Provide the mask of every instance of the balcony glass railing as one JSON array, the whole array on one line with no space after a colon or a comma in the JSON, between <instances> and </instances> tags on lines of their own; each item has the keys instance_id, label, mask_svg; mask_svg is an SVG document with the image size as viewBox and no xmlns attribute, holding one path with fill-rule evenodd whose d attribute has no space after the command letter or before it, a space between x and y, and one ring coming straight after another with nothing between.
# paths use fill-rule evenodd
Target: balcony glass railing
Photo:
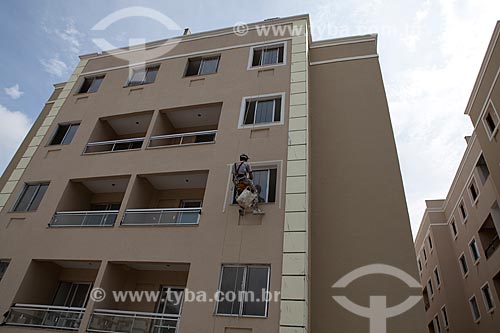
<instances>
[{"instance_id":1,"label":"balcony glass railing","mask_svg":"<svg viewBox=\"0 0 500 333\"><path fill-rule=\"evenodd\" d=\"M87 143L85 149L84 154L100 153L109 152L114 152L132 150L136 150L141 149L142 145L144 141L144 138L133 138L129 139L124 139L118 140L106 141Z\"/></svg>"},{"instance_id":2,"label":"balcony glass railing","mask_svg":"<svg viewBox=\"0 0 500 333\"><path fill-rule=\"evenodd\" d=\"M55 306L36 305L28 304L15 304L8 312L4 324L18 326L25 326L43 328L78 330L85 310L84 308L78 308Z\"/></svg>"},{"instance_id":3,"label":"balcony glass railing","mask_svg":"<svg viewBox=\"0 0 500 333\"><path fill-rule=\"evenodd\" d=\"M201 208L162 208L160 209L128 209L125 214L121 224L124 225L134 226L153 225L198 225L201 212Z\"/></svg>"},{"instance_id":4,"label":"balcony glass railing","mask_svg":"<svg viewBox=\"0 0 500 333\"><path fill-rule=\"evenodd\" d=\"M173 315L154 313L136 312L112 310L93 310L87 330L87 332L96 332L113 333L117 332L124 333L142 332L161 333L176 333L177 331L179 319L179 315Z\"/></svg>"},{"instance_id":5,"label":"balcony glass railing","mask_svg":"<svg viewBox=\"0 0 500 333\"><path fill-rule=\"evenodd\" d=\"M496 235L491 241L489 245L486 247L485 251L485 255L487 259L491 257L496 250L500 247L500 239L498 235Z\"/></svg>"},{"instance_id":6,"label":"balcony glass railing","mask_svg":"<svg viewBox=\"0 0 500 333\"><path fill-rule=\"evenodd\" d=\"M195 145L197 144L214 143L217 132L217 130L211 130L209 131L205 131L185 133L178 134L164 135L154 136L150 138L149 148L155 148L177 146Z\"/></svg>"},{"instance_id":7,"label":"balcony glass railing","mask_svg":"<svg viewBox=\"0 0 500 333\"><path fill-rule=\"evenodd\" d=\"M54 216L49 226L52 227L69 227L73 226L78 227L98 227L113 226L116 220L118 214L118 210L107 210L105 211L81 211L61 212L57 212Z\"/></svg>"}]
</instances>

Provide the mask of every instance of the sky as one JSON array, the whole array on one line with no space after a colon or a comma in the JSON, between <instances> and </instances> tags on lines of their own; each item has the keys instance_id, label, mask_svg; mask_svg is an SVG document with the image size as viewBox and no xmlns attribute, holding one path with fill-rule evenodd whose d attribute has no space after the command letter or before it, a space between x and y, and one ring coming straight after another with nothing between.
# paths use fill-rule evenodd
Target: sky
<instances>
[{"instance_id":1,"label":"sky","mask_svg":"<svg viewBox=\"0 0 500 333\"><path fill-rule=\"evenodd\" d=\"M463 114L496 22L500 17L500 0L334 0L216 1L145 1L89 0L85 1L65 0L1 0L0 6L0 173L5 168L53 90L53 84L66 81L79 60L77 55L101 51L93 42L92 38L104 38L117 46L127 46L130 39L137 38L153 41L179 35L181 31L170 31L157 22L137 17L117 22L104 31L96 31L91 28L102 19L117 10L133 6L140 6L157 10L170 18L182 28L189 27L193 33L233 26L239 22L255 22L270 18L310 13L313 40L373 33L378 33L378 50L398 152L413 233L416 235L425 207L424 200L445 198L466 147L464 137L472 133L471 121Z\"/></svg>"}]
</instances>

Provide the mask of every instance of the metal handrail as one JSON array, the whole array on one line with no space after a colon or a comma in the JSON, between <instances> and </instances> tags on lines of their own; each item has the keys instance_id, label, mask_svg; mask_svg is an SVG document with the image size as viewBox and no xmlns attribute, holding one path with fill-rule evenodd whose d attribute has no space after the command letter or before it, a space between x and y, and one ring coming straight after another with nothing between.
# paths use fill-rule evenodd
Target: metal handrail
<instances>
[{"instance_id":1,"label":"metal handrail","mask_svg":"<svg viewBox=\"0 0 500 333\"><path fill-rule=\"evenodd\" d=\"M148 148L156 148L167 147L180 146L195 145L211 143L215 142L215 135L217 134L217 130L211 130L207 131L189 132L186 133L172 134L153 136L149 139ZM185 138L205 135L209 135L214 133L214 138L212 141L200 142L191 142L185 143L183 142ZM155 141L169 139L174 139L176 138L180 138L179 143L170 144L155 146L151 146L152 142Z\"/></svg>"},{"instance_id":2,"label":"metal handrail","mask_svg":"<svg viewBox=\"0 0 500 333\"><path fill-rule=\"evenodd\" d=\"M146 138L145 137L141 137L139 138L121 139L117 140L113 140L96 142L90 142L85 146L93 146L106 145L119 143L123 143L134 142L142 141Z\"/></svg>"},{"instance_id":3,"label":"metal handrail","mask_svg":"<svg viewBox=\"0 0 500 333\"><path fill-rule=\"evenodd\" d=\"M161 208L141 209L127 209L126 212L155 212L160 211L175 212L194 211L201 213L202 208L200 207L198 208Z\"/></svg>"},{"instance_id":4,"label":"metal handrail","mask_svg":"<svg viewBox=\"0 0 500 333\"><path fill-rule=\"evenodd\" d=\"M216 134L217 132L217 130L208 130L208 131L188 132L187 133L171 134L163 135L153 136L150 138L151 140L156 139L164 139L189 136L201 135L212 134Z\"/></svg>"},{"instance_id":5,"label":"metal handrail","mask_svg":"<svg viewBox=\"0 0 500 333\"><path fill-rule=\"evenodd\" d=\"M164 208L142 209L127 209L121 221L121 225L128 226L134 226L169 225L195 225L199 224L199 215L201 215L202 207L197 208ZM159 214L157 221L145 223L131 223L126 221L127 217L136 213L139 214ZM184 213L198 213L198 218L195 222L191 222L187 223L185 222L179 223L180 220L176 219ZM178 213L179 215L174 216L176 221L172 222L166 221L162 222L162 218L164 213L166 214L171 213Z\"/></svg>"},{"instance_id":6,"label":"metal handrail","mask_svg":"<svg viewBox=\"0 0 500 333\"><path fill-rule=\"evenodd\" d=\"M119 210L101 210L97 211L66 211L56 212L48 226L53 227L59 227L78 226L76 227L83 226L90 226L88 227L96 226L98 227L105 226L104 222L106 217L113 215L118 215ZM77 224L56 224L55 222L58 216L83 216L81 223ZM99 216L102 215L101 222L98 224L85 225L86 218L89 216Z\"/></svg>"},{"instance_id":7,"label":"metal handrail","mask_svg":"<svg viewBox=\"0 0 500 333\"><path fill-rule=\"evenodd\" d=\"M50 309L61 310L70 310L66 312L78 312L85 311L85 308L73 307L58 306L52 305L42 305L32 304L16 303L10 308L28 308L41 309L45 309L52 310Z\"/></svg>"},{"instance_id":8,"label":"metal handrail","mask_svg":"<svg viewBox=\"0 0 500 333\"><path fill-rule=\"evenodd\" d=\"M169 317L173 319L179 319L181 315L167 314L160 313L146 312L127 311L119 310L98 309L94 309L93 313L108 313L113 314L122 315L126 317L128 315L132 315L136 317L147 317L145 318L154 317Z\"/></svg>"}]
</instances>

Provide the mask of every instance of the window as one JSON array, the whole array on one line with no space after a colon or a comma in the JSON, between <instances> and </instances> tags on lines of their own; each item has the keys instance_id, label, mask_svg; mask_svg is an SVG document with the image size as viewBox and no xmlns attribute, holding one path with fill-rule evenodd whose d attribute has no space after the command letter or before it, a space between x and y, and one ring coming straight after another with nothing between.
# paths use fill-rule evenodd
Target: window
<instances>
[{"instance_id":1,"label":"window","mask_svg":"<svg viewBox=\"0 0 500 333\"><path fill-rule=\"evenodd\" d=\"M497 111L492 101L490 100L486 109L486 111L482 118L483 124L490 139L491 140L495 135L498 129L498 126L500 122L499 116Z\"/></svg>"},{"instance_id":2,"label":"window","mask_svg":"<svg viewBox=\"0 0 500 333\"><path fill-rule=\"evenodd\" d=\"M70 144L79 127L80 124L58 124L58 126L54 134L53 135L49 145L53 145Z\"/></svg>"},{"instance_id":3,"label":"window","mask_svg":"<svg viewBox=\"0 0 500 333\"><path fill-rule=\"evenodd\" d=\"M438 272L438 267L435 267L434 272L434 274L436 282L436 286L439 287L441 283L440 279L439 270Z\"/></svg>"},{"instance_id":4,"label":"window","mask_svg":"<svg viewBox=\"0 0 500 333\"><path fill-rule=\"evenodd\" d=\"M459 205L459 208L463 223L465 223L467 219L467 211L464 204L463 199L462 199Z\"/></svg>"},{"instance_id":5,"label":"window","mask_svg":"<svg viewBox=\"0 0 500 333\"><path fill-rule=\"evenodd\" d=\"M13 211L17 212L36 211L44 195L47 190L49 183L41 183L39 184L26 184L23 190L14 207Z\"/></svg>"},{"instance_id":6,"label":"window","mask_svg":"<svg viewBox=\"0 0 500 333\"><path fill-rule=\"evenodd\" d=\"M436 333L441 333L441 329L438 315L436 314L433 320L434 324L435 330Z\"/></svg>"},{"instance_id":7,"label":"window","mask_svg":"<svg viewBox=\"0 0 500 333\"><path fill-rule=\"evenodd\" d=\"M427 260L427 256L425 246L422 251L424 259L424 262L428 261Z\"/></svg>"},{"instance_id":8,"label":"window","mask_svg":"<svg viewBox=\"0 0 500 333\"><path fill-rule=\"evenodd\" d=\"M276 201L276 194L277 172L277 168L269 168L267 169L261 169L253 170L253 183L257 190L259 203L272 203ZM236 187L233 194L233 203L235 203L234 199L236 196Z\"/></svg>"},{"instance_id":9,"label":"window","mask_svg":"<svg viewBox=\"0 0 500 333\"><path fill-rule=\"evenodd\" d=\"M432 240L430 234L428 237L428 241L429 247L432 251L433 248L433 245Z\"/></svg>"},{"instance_id":10,"label":"window","mask_svg":"<svg viewBox=\"0 0 500 333\"><path fill-rule=\"evenodd\" d=\"M277 96L258 98L246 98L242 106L242 112L240 116L240 126L259 125L263 124L278 123L282 122L283 104L282 106L283 95Z\"/></svg>"},{"instance_id":11,"label":"window","mask_svg":"<svg viewBox=\"0 0 500 333\"><path fill-rule=\"evenodd\" d=\"M464 254L462 254L459 259L460 267L462 271L464 277L467 276L468 272L468 267L466 259Z\"/></svg>"},{"instance_id":12,"label":"window","mask_svg":"<svg viewBox=\"0 0 500 333\"><path fill-rule=\"evenodd\" d=\"M421 274L423 269L422 267L422 263L419 257L417 260L418 264L419 271Z\"/></svg>"},{"instance_id":13,"label":"window","mask_svg":"<svg viewBox=\"0 0 500 333\"><path fill-rule=\"evenodd\" d=\"M218 69L219 62L220 56L212 56L210 57L202 57L192 58L188 59L188 63L186 71L185 76L193 76L211 74L216 73Z\"/></svg>"},{"instance_id":14,"label":"window","mask_svg":"<svg viewBox=\"0 0 500 333\"><path fill-rule=\"evenodd\" d=\"M92 77L85 78L83 83L78 93L92 93L98 91L99 88L104 78L104 75L100 76Z\"/></svg>"},{"instance_id":15,"label":"window","mask_svg":"<svg viewBox=\"0 0 500 333\"><path fill-rule=\"evenodd\" d=\"M479 238L482 245L486 259L489 259L497 250L500 246L500 239L493 219L493 215L495 215L495 209L499 209L492 206L492 211L486 218L478 232Z\"/></svg>"},{"instance_id":16,"label":"window","mask_svg":"<svg viewBox=\"0 0 500 333\"><path fill-rule=\"evenodd\" d=\"M431 297L432 298L434 294L433 284L431 279L429 278L427 285L428 285L428 290L429 294Z\"/></svg>"},{"instance_id":17,"label":"window","mask_svg":"<svg viewBox=\"0 0 500 333\"><path fill-rule=\"evenodd\" d=\"M471 200L474 205L477 201L479 196L479 191L476 185L475 179L473 177L469 186L469 192L472 200Z\"/></svg>"},{"instance_id":18,"label":"window","mask_svg":"<svg viewBox=\"0 0 500 333\"><path fill-rule=\"evenodd\" d=\"M478 173L480 177L482 184L484 185L486 181L490 174L489 169L487 165L483 155L481 155L476 165L477 170L478 168Z\"/></svg>"},{"instance_id":19,"label":"window","mask_svg":"<svg viewBox=\"0 0 500 333\"><path fill-rule=\"evenodd\" d=\"M251 67L255 67L266 66L284 63L284 44L279 45L269 45L269 46L253 48L251 54L252 54L251 61Z\"/></svg>"},{"instance_id":20,"label":"window","mask_svg":"<svg viewBox=\"0 0 500 333\"><path fill-rule=\"evenodd\" d=\"M452 232L453 237L456 238L458 234L458 232L456 224L454 219L452 219L450 223L450 227Z\"/></svg>"},{"instance_id":21,"label":"window","mask_svg":"<svg viewBox=\"0 0 500 333\"><path fill-rule=\"evenodd\" d=\"M159 65L157 66L146 67L145 69L139 69L133 70L132 74L127 84L127 86L134 86L152 83L155 81L159 69Z\"/></svg>"},{"instance_id":22,"label":"window","mask_svg":"<svg viewBox=\"0 0 500 333\"><path fill-rule=\"evenodd\" d=\"M60 282L58 289L53 300L52 305L56 306L71 307L81 308L85 307L87 302L92 285L91 283L82 283L64 282Z\"/></svg>"},{"instance_id":23,"label":"window","mask_svg":"<svg viewBox=\"0 0 500 333\"><path fill-rule=\"evenodd\" d=\"M476 265L480 258L480 254L478 249L476 240L474 238L470 241L469 245L469 249L474 263Z\"/></svg>"},{"instance_id":24,"label":"window","mask_svg":"<svg viewBox=\"0 0 500 333\"><path fill-rule=\"evenodd\" d=\"M446 308L444 305L441 309L441 312L443 320L444 327L446 330L449 326L449 322L447 313Z\"/></svg>"},{"instance_id":25,"label":"window","mask_svg":"<svg viewBox=\"0 0 500 333\"><path fill-rule=\"evenodd\" d=\"M6 271L9 264L9 262L7 261L0 261L0 281L1 281Z\"/></svg>"},{"instance_id":26,"label":"window","mask_svg":"<svg viewBox=\"0 0 500 333\"><path fill-rule=\"evenodd\" d=\"M161 296L156 306L156 313L172 315L180 315L184 297L184 288L174 288L162 286L160 292ZM154 327L156 328L151 332L163 332L162 326L161 324L168 326L168 318L165 322L159 321L155 321Z\"/></svg>"},{"instance_id":27,"label":"window","mask_svg":"<svg viewBox=\"0 0 500 333\"><path fill-rule=\"evenodd\" d=\"M481 290L483 298L486 308L488 312L489 313L494 310L495 306L495 305L488 282L481 287Z\"/></svg>"},{"instance_id":28,"label":"window","mask_svg":"<svg viewBox=\"0 0 500 333\"><path fill-rule=\"evenodd\" d=\"M246 265L223 265L222 268L220 283L219 287L220 299L217 304L216 314L240 316L259 316L263 317L267 316L267 309L268 303L265 296L269 290L270 266Z\"/></svg>"},{"instance_id":29,"label":"window","mask_svg":"<svg viewBox=\"0 0 500 333\"><path fill-rule=\"evenodd\" d=\"M481 316L475 295L474 295L469 299L469 303L471 308L472 315L475 323L479 321Z\"/></svg>"}]
</instances>

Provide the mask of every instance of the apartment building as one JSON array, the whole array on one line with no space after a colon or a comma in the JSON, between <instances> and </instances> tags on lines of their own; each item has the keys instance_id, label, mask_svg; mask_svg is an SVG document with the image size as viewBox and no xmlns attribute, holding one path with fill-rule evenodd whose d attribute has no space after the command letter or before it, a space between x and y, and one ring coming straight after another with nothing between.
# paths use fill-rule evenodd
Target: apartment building
<instances>
[{"instance_id":1,"label":"apartment building","mask_svg":"<svg viewBox=\"0 0 500 333\"><path fill-rule=\"evenodd\" d=\"M341 277L359 267L377 262L395 266L417 279L418 275L400 172L377 52L377 35L369 35L312 42L308 14L253 23L242 37L229 28L190 34L137 47L84 55L68 81L58 84L0 181L0 313L5 314L0 332L31 332L69 330L84 332L209 332L232 333L271 332L369 332L369 320L347 311L334 301L332 286ZM234 200L230 169L241 153L249 154L256 184L261 186L260 206L266 215L239 215ZM404 300L412 292L404 282L378 275L357 280L339 293L366 307L369 295L387 295L392 304ZM279 294L278 299L188 301L187 292L265 291ZM388 332L424 332L423 302L409 311L387 321ZM121 301L111 296L117 291L156 291L181 297L181 305L162 297L155 301ZM289 27L280 34L260 35L258 28L263 27ZM107 294L105 300L96 299L95 288L100 288Z\"/></svg>"},{"instance_id":2,"label":"apartment building","mask_svg":"<svg viewBox=\"0 0 500 333\"><path fill-rule=\"evenodd\" d=\"M495 307L500 304L500 242L499 238L500 226L500 147L498 134L500 103L500 85L498 81L500 70L500 47L499 43L500 23L498 21L465 112L470 118L474 126L474 130L471 136L466 138L467 147L446 199L425 201L427 206L415 243L415 247L425 303L427 324L429 332L436 333L449 331L459 333L488 332L498 332L500 325L500 318Z\"/></svg>"}]
</instances>

